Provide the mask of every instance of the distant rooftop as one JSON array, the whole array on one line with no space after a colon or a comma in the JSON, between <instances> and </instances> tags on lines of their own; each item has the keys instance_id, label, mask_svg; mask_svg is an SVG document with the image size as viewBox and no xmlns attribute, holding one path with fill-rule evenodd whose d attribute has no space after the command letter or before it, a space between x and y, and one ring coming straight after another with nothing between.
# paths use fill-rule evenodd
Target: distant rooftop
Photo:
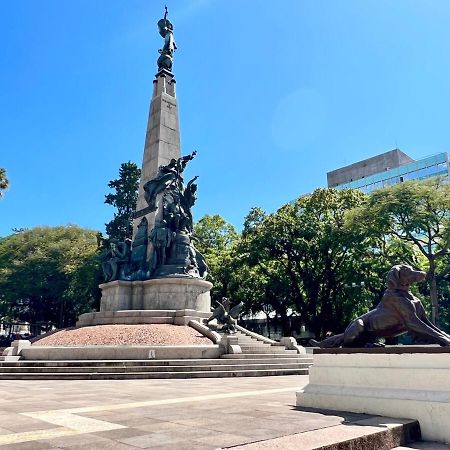
<instances>
[{"instance_id":1,"label":"distant rooftop","mask_svg":"<svg viewBox=\"0 0 450 450\"><path fill-rule=\"evenodd\" d=\"M448 157L447 152L441 152L395 167L379 172L369 176L335 186L336 189L358 189L368 193L379 188L410 180L422 180L437 176L445 177L448 181L449 172Z\"/></svg>"},{"instance_id":2,"label":"distant rooftop","mask_svg":"<svg viewBox=\"0 0 450 450\"><path fill-rule=\"evenodd\" d=\"M335 187L339 185L362 179L378 173L402 166L415 161L412 158L398 148L392 150L358 162L349 165L329 172L327 174L327 179L328 187Z\"/></svg>"}]
</instances>

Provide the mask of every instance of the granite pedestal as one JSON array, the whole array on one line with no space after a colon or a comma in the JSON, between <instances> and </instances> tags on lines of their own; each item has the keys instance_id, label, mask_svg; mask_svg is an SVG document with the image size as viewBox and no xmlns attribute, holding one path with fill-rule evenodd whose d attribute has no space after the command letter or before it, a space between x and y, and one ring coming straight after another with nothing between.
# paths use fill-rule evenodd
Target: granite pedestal
<instances>
[{"instance_id":1,"label":"granite pedestal","mask_svg":"<svg viewBox=\"0 0 450 450\"><path fill-rule=\"evenodd\" d=\"M374 349L318 349L314 351L314 364L310 369L310 380L308 385L297 393L297 406L382 415L393 417L418 419L424 439L450 443L450 349L431 346L415 347L399 346Z\"/></svg>"},{"instance_id":2,"label":"granite pedestal","mask_svg":"<svg viewBox=\"0 0 450 450\"><path fill-rule=\"evenodd\" d=\"M210 290L213 286L210 282L196 278L173 277L169 278L154 279L143 281L117 281L101 284L102 294L100 312L81 314L76 326L84 326L114 324L169 323L180 325L186 325L191 319L199 320L209 317L211 306Z\"/></svg>"},{"instance_id":3,"label":"granite pedestal","mask_svg":"<svg viewBox=\"0 0 450 450\"><path fill-rule=\"evenodd\" d=\"M108 283L101 284L102 295L100 311L137 310L179 310L188 309L200 311L210 312L211 301L210 296L210 291L213 283L197 278L168 277L168 278L153 279L144 281L115 281Z\"/></svg>"}]
</instances>

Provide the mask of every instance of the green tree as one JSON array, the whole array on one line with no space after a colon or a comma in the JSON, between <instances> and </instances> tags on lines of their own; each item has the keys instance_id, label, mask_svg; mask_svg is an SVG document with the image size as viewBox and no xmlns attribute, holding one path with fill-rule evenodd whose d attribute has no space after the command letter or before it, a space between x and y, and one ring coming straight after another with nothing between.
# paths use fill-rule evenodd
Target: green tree
<instances>
[{"instance_id":1,"label":"green tree","mask_svg":"<svg viewBox=\"0 0 450 450\"><path fill-rule=\"evenodd\" d=\"M214 285L212 292L212 296L213 300L221 299L224 296L230 296L229 285L233 275L233 269L232 265L233 257L233 250L239 238L239 235L234 227L223 219L220 215L206 215L194 225L194 232L195 246L204 256L207 262L209 269L210 278Z\"/></svg>"},{"instance_id":2,"label":"green tree","mask_svg":"<svg viewBox=\"0 0 450 450\"><path fill-rule=\"evenodd\" d=\"M317 335L322 335L328 330L339 331L355 314L366 311L371 302L365 286L359 283L365 280L365 268L363 256L369 249L364 235L345 226L345 213L363 202L365 196L361 192L352 190L337 191L332 189L317 189L311 195L299 198L294 204L285 205L273 214L266 214L258 208L252 210L246 219L239 250L246 263L251 267L256 267L263 276L265 297L262 301L269 304L282 320L284 333L290 332L288 316L290 309L300 315L305 325ZM359 289L351 289L353 285L359 285Z\"/></svg>"},{"instance_id":3,"label":"green tree","mask_svg":"<svg viewBox=\"0 0 450 450\"><path fill-rule=\"evenodd\" d=\"M97 245L96 232L73 226L39 227L15 233L0 240L0 314L11 319L25 320L32 323L39 321L50 322L60 327L74 325L78 314L97 308L100 296L98 286L100 279L100 271L97 259Z\"/></svg>"},{"instance_id":4,"label":"green tree","mask_svg":"<svg viewBox=\"0 0 450 450\"><path fill-rule=\"evenodd\" d=\"M450 185L445 183L441 179L438 178L426 181L410 181L376 191L368 197L365 203L350 216L351 221L369 235L383 239L387 236L413 246L425 264L431 300L432 312L431 316L433 323L437 323L439 319L439 308L437 284L439 279L444 278L450 271L450 266L446 264L440 264L441 261L447 261L450 254Z\"/></svg>"},{"instance_id":5,"label":"green tree","mask_svg":"<svg viewBox=\"0 0 450 450\"><path fill-rule=\"evenodd\" d=\"M114 193L107 194L105 197L105 203L112 205L117 209L113 219L105 225L107 234L110 239L115 239L119 241L123 241L127 238L132 239L133 221L133 214L136 208L139 184L140 170L134 162L121 163L119 171L119 178L112 180L107 184L109 188L114 189Z\"/></svg>"},{"instance_id":6,"label":"green tree","mask_svg":"<svg viewBox=\"0 0 450 450\"><path fill-rule=\"evenodd\" d=\"M3 191L4 191L9 187L9 183L8 179L6 175L6 171L4 168L0 168L0 199L3 195Z\"/></svg>"}]
</instances>

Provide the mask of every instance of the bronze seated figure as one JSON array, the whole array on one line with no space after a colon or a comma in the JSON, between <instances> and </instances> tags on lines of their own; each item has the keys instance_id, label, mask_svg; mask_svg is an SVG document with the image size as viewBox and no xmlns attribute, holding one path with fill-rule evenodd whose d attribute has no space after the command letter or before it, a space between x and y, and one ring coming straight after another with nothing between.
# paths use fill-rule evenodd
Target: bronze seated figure
<instances>
[{"instance_id":1,"label":"bronze seated figure","mask_svg":"<svg viewBox=\"0 0 450 450\"><path fill-rule=\"evenodd\" d=\"M310 340L311 345L323 348L342 347L363 347L369 345L374 345L378 338L390 338L409 333L413 336L421 339L430 344L438 344L442 346L450 346L450 335L441 330L428 320L423 306L420 300L409 292L411 284L425 280L426 272L415 270L407 265L394 265L387 274L387 287L381 300L376 308L352 321L343 333L329 337L320 342Z\"/></svg>"}]
</instances>

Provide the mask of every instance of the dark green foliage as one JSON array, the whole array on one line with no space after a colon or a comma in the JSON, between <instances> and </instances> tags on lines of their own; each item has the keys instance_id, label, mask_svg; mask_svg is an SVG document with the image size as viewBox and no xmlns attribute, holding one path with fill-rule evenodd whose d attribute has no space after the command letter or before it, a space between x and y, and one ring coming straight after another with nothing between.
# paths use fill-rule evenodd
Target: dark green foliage
<instances>
[{"instance_id":1,"label":"dark green foliage","mask_svg":"<svg viewBox=\"0 0 450 450\"><path fill-rule=\"evenodd\" d=\"M450 256L441 259L437 265L437 272L438 274L436 278L437 282L439 313L439 326L448 333L450 332ZM429 296L429 291L423 294Z\"/></svg>"},{"instance_id":2,"label":"dark green foliage","mask_svg":"<svg viewBox=\"0 0 450 450\"><path fill-rule=\"evenodd\" d=\"M203 243L199 245L210 263L216 290L214 296L230 296L235 302L244 301L244 312L253 313L264 312L269 320L269 315L274 313L283 326L283 334L290 334L290 316L299 316L302 323L317 335L322 337L326 331L342 332L350 320L376 306L384 292L387 271L395 264L405 263L428 271L428 281L412 287L413 292L425 300L424 303L431 317L433 297L439 298L440 326L448 330L450 326L450 253L450 186L436 179L431 181L404 183L378 191L369 196L354 190L337 191L332 189L318 189L308 196L300 198L296 203L283 206L274 214L267 214L259 208L252 209L246 218L241 237L233 234L232 245L226 245L217 237L228 236L227 232L218 232L225 223L218 220L206 219L200 228Z\"/></svg>"},{"instance_id":3,"label":"dark green foliage","mask_svg":"<svg viewBox=\"0 0 450 450\"><path fill-rule=\"evenodd\" d=\"M195 246L204 256L207 262L209 269L209 278L214 284L212 295L213 300L219 300L224 296L230 295L229 285L233 276L233 269L232 265L233 257L233 251L239 236L234 227L223 219L220 215L211 216L207 215L194 225L194 238Z\"/></svg>"},{"instance_id":4,"label":"dark green foliage","mask_svg":"<svg viewBox=\"0 0 450 450\"><path fill-rule=\"evenodd\" d=\"M437 178L426 181L412 181L398 184L394 186L376 191L369 197L363 206L352 213L350 219L356 227L380 243L388 237L390 241L399 242L415 249L412 261L407 261L426 270L432 309L431 318L434 323L439 322L438 288L437 281L448 273L448 265L441 262L447 262L450 254L450 185Z\"/></svg>"},{"instance_id":5,"label":"dark green foliage","mask_svg":"<svg viewBox=\"0 0 450 450\"><path fill-rule=\"evenodd\" d=\"M194 245L205 256L214 287L212 293L213 300L226 296L231 298L233 304L244 301L244 313L265 313L268 319L274 313L282 324L284 335L292 334L290 316L298 316L302 324L319 337L328 331L342 332L350 320L374 307L384 292L386 272L395 264L406 263L428 271L428 281L413 288L419 294L430 314L433 295L438 299L440 326L450 332L450 219L450 186L436 181L417 183L405 183L378 191L369 196L354 190L319 189L270 215L256 207L247 215L241 235L220 216L205 216L194 227ZM50 321L59 326L73 325L78 314L98 307L100 274L97 258L97 233L70 226L18 230L12 235L0 240L0 316L29 321ZM116 192L106 196L106 202L118 208L115 217L107 226L109 238L121 240L131 236L132 213L136 203L140 169L130 162L122 165L117 179L108 184Z\"/></svg>"},{"instance_id":6,"label":"dark green foliage","mask_svg":"<svg viewBox=\"0 0 450 450\"><path fill-rule=\"evenodd\" d=\"M140 170L134 162L121 163L119 171L119 178L109 182L108 186L116 192L105 195L105 203L112 205L117 209L113 219L109 223L105 224L106 228L106 232L109 238L121 241L132 238L133 216L136 206L139 186Z\"/></svg>"},{"instance_id":7,"label":"dark green foliage","mask_svg":"<svg viewBox=\"0 0 450 450\"><path fill-rule=\"evenodd\" d=\"M0 240L0 316L35 323L39 321L51 322L59 327L74 325L78 314L98 308L100 293L98 287L100 280L100 272L97 260L97 245L96 232L73 226L38 227L13 234Z\"/></svg>"},{"instance_id":8,"label":"dark green foliage","mask_svg":"<svg viewBox=\"0 0 450 450\"><path fill-rule=\"evenodd\" d=\"M4 191L8 188L9 184L9 183L8 179L6 175L6 171L4 168L0 168L0 199L3 195L3 191Z\"/></svg>"},{"instance_id":9,"label":"dark green foliage","mask_svg":"<svg viewBox=\"0 0 450 450\"><path fill-rule=\"evenodd\" d=\"M258 208L252 210L245 221L243 233L239 248L243 262L253 269L252 278L263 284L257 290L265 294L258 299L252 299L251 310L274 310L282 320L284 333L290 333L288 316L292 312L300 316L307 328L320 335L327 331L339 331L354 315L367 309L370 303L370 298L364 288L352 289L352 283L359 283L366 279L362 264L361 255L368 250L363 235L345 227L344 214L352 208L361 204L364 198L363 194L357 191L337 191L330 189L317 189L312 195L298 199L296 203L283 206L276 213L268 215Z\"/></svg>"}]
</instances>

